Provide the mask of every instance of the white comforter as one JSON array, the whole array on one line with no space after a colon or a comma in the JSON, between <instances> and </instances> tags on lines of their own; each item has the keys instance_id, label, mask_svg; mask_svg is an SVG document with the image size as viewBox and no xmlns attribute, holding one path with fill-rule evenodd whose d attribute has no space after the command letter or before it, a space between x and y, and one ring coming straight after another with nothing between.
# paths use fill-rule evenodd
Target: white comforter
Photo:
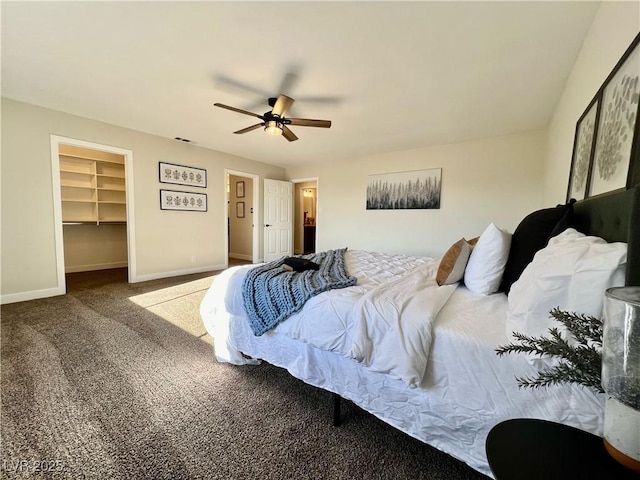
<instances>
[{"instance_id":1,"label":"white comforter","mask_svg":"<svg viewBox=\"0 0 640 480\"><path fill-rule=\"evenodd\" d=\"M437 262L430 262L403 276L394 281L386 282L365 292L355 306L353 343L348 353L350 357L362 362L374 371L393 374L411 386L418 386L423 378L432 342L433 323L437 315L455 289L457 285L438 286L435 280Z\"/></svg>"},{"instance_id":2,"label":"white comforter","mask_svg":"<svg viewBox=\"0 0 640 480\"><path fill-rule=\"evenodd\" d=\"M433 322L455 289L455 285L439 287L435 281L438 262L431 259L348 250L345 255L347 270L359 279L355 286L326 292L310 299L302 310L277 326L273 331L307 343L319 349L332 351L361 362L372 370L393 375L411 386L419 385L424 375L432 341ZM227 337L214 330L226 327L228 315L245 317L241 289L243 278L250 266L231 268L216 278L203 303L203 318L218 317L215 325L206 324L210 334L216 339ZM218 360L239 364L248 362L230 345L216 345Z\"/></svg>"},{"instance_id":3,"label":"white comforter","mask_svg":"<svg viewBox=\"0 0 640 480\"><path fill-rule=\"evenodd\" d=\"M405 381L377 371L336 352L350 352L355 341L357 318L355 306L369 295L390 308L394 301L386 303L385 285L398 296L403 297L402 280L394 284L398 277L433 268L432 260L347 251L347 266L350 273L358 278L357 286L324 293L311 299L303 310L264 335L255 337L243 313L242 301L238 286L246 266L221 273L203 300L200 312L208 331L214 337L216 355L220 361L238 364L259 363L242 355L240 351L288 370L291 374L307 383L339 394L396 428L461 460L482 473L491 476L485 452L485 441L491 427L506 419L523 417L545 419L576 427L598 435L602 435L604 396L579 385L566 384L533 390L519 388L514 376L536 376L537 368L523 355L497 357L495 347L508 343L505 327L508 298L502 294L486 296L472 293L460 285L444 304L433 325L433 336L425 375L418 388L409 388ZM404 310L420 310L422 294L416 298L406 291ZM392 355L399 348L394 346L375 353ZM298 339L312 338L318 348ZM375 336L384 336L377 330Z\"/></svg>"}]
</instances>

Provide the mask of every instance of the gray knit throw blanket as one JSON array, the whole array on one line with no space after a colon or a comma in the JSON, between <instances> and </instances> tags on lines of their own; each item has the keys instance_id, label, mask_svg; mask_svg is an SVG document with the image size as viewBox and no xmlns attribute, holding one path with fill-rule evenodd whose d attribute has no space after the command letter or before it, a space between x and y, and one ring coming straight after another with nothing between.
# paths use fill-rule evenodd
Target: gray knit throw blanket
<instances>
[{"instance_id":1,"label":"gray knit throw blanket","mask_svg":"<svg viewBox=\"0 0 640 480\"><path fill-rule=\"evenodd\" d=\"M305 302L311 297L328 290L347 287L356 284L357 279L349 275L345 266L344 255L347 249L343 248L314 254L299 256L319 264L319 270L307 270L300 272L287 271L282 267L286 257L251 269L247 273L243 281L243 298L250 325L255 335L259 336L273 328L288 317L302 309Z\"/></svg>"}]
</instances>

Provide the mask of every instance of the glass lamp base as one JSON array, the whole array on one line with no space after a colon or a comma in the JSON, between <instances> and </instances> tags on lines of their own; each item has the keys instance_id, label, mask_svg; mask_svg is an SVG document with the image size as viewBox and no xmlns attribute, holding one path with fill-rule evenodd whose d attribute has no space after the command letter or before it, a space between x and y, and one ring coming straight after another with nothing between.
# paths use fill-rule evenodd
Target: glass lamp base
<instances>
[{"instance_id":1,"label":"glass lamp base","mask_svg":"<svg viewBox=\"0 0 640 480\"><path fill-rule=\"evenodd\" d=\"M609 454L617 461L623 465L635 471L640 472L640 411L634 409L626 405L611 397L606 400L605 407L604 430L604 445Z\"/></svg>"},{"instance_id":2,"label":"glass lamp base","mask_svg":"<svg viewBox=\"0 0 640 480\"><path fill-rule=\"evenodd\" d=\"M619 463L632 470L640 473L640 461L634 459L626 455L618 450L614 447L604 438L604 444L605 448L610 455Z\"/></svg>"}]
</instances>

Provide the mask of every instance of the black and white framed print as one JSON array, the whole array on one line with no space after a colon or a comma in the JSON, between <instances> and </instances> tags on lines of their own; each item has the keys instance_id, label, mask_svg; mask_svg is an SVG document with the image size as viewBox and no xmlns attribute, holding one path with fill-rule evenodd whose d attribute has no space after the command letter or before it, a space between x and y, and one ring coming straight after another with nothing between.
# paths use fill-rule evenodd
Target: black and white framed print
<instances>
[{"instance_id":1,"label":"black and white framed print","mask_svg":"<svg viewBox=\"0 0 640 480\"><path fill-rule=\"evenodd\" d=\"M203 193L198 193L160 189L160 206L161 210L193 211L202 212L207 212L207 195Z\"/></svg>"},{"instance_id":2,"label":"black and white framed print","mask_svg":"<svg viewBox=\"0 0 640 480\"><path fill-rule=\"evenodd\" d=\"M441 180L442 168L433 169L369 175L367 186L366 210L419 209L440 209Z\"/></svg>"},{"instance_id":3,"label":"black and white framed print","mask_svg":"<svg viewBox=\"0 0 640 480\"><path fill-rule=\"evenodd\" d=\"M634 169L638 163L639 149L639 125L637 121L640 103L640 33L634 40L603 85L600 95L600 111L596 131L595 150L591 168L588 197L616 190L630 187Z\"/></svg>"},{"instance_id":4,"label":"black and white framed print","mask_svg":"<svg viewBox=\"0 0 640 480\"><path fill-rule=\"evenodd\" d=\"M159 180L161 183L165 183L206 188L207 184L207 179L206 170L198 168L163 162L159 162Z\"/></svg>"},{"instance_id":5,"label":"black and white framed print","mask_svg":"<svg viewBox=\"0 0 640 480\"><path fill-rule=\"evenodd\" d=\"M587 194L588 179L595 143L595 128L598 116L599 97L596 97L591 103L577 122L574 142L572 159L567 196L567 202L572 198L577 200L581 200L585 198Z\"/></svg>"}]
</instances>

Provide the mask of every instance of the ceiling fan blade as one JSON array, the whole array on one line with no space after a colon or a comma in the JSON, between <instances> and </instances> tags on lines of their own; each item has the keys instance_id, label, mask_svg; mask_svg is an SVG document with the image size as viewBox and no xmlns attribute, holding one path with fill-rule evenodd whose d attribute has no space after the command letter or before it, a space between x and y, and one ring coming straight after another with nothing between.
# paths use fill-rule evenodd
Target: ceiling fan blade
<instances>
[{"instance_id":1,"label":"ceiling fan blade","mask_svg":"<svg viewBox=\"0 0 640 480\"><path fill-rule=\"evenodd\" d=\"M295 100L285 95L279 95L275 104L272 111L272 115L277 115L282 118L286 115L286 113L294 102Z\"/></svg>"},{"instance_id":2,"label":"ceiling fan blade","mask_svg":"<svg viewBox=\"0 0 640 480\"><path fill-rule=\"evenodd\" d=\"M336 96L327 96L323 97L319 96L306 96L302 97L297 95L297 101L304 103L315 103L329 105L338 105L343 102L343 98Z\"/></svg>"},{"instance_id":3,"label":"ceiling fan blade","mask_svg":"<svg viewBox=\"0 0 640 480\"><path fill-rule=\"evenodd\" d=\"M275 91L290 93L293 89L294 85L297 84L300 78L297 67L294 67L291 71L286 72L277 90Z\"/></svg>"},{"instance_id":4,"label":"ceiling fan blade","mask_svg":"<svg viewBox=\"0 0 640 480\"><path fill-rule=\"evenodd\" d=\"M234 132L232 133L237 134L241 134L249 132L256 129L264 126L264 123L259 123Z\"/></svg>"},{"instance_id":5,"label":"ceiling fan blade","mask_svg":"<svg viewBox=\"0 0 640 480\"><path fill-rule=\"evenodd\" d=\"M283 125L283 136L290 142L297 140L298 140L298 137L285 125Z\"/></svg>"},{"instance_id":6,"label":"ceiling fan blade","mask_svg":"<svg viewBox=\"0 0 640 480\"><path fill-rule=\"evenodd\" d=\"M317 127L326 128L331 128L331 121L325 120L304 119L298 118L289 118L285 120L287 120L289 124L299 126Z\"/></svg>"},{"instance_id":7,"label":"ceiling fan blade","mask_svg":"<svg viewBox=\"0 0 640 480\"><path fill-rule=\"evenodd\" d=\"M263 103L265 98L269 96L270 92L262 90L251 85L244 83L223 75L215 76L216 84L219 88L227 90L227 91L236 95L240 94L244 96L248 96L253 97L252 100L259 100ZM277 90L281 92L286 90Z\"/></svg>"},{"instance_id":8,"label":"ceiling fan blade","mask_svg":"<svg viewBox=\"0 0 640 480\"><path fill-rule=\"evenodd\" d=\"M233 111L244 114L256 117L262 119L264 118L260 115L244 110L234 107L229 106L219 103L215 103L214 106L215 106Z\"/></svg>"}]
</instances>

